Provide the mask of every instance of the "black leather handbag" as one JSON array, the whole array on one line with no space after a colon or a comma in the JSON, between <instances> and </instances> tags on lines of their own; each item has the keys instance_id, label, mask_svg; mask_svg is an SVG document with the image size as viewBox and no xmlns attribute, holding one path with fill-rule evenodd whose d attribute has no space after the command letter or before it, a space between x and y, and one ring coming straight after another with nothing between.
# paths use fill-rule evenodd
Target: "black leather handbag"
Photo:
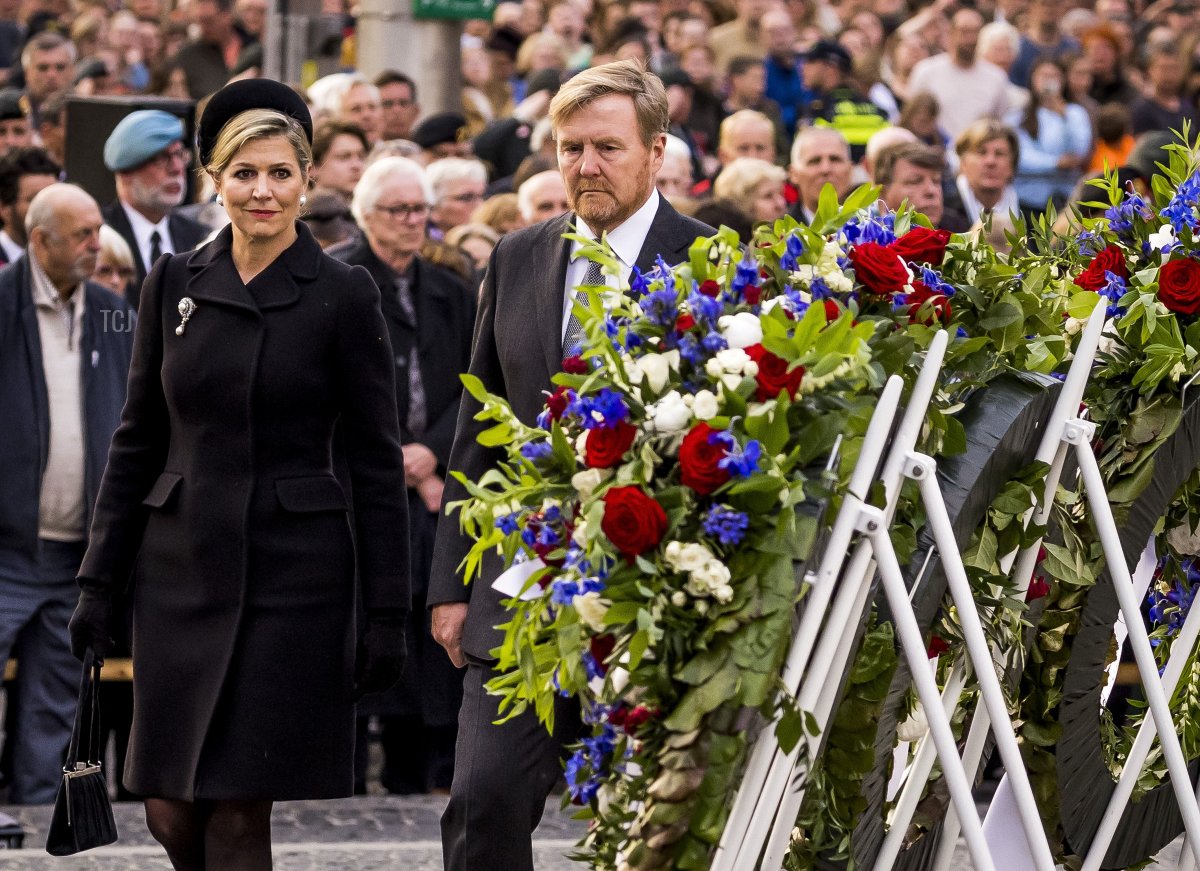
<instances>
[{"instance_id":1,"label":"black leather handbag","mask_svg":"<svg viewBox=\"0 0 1200 871\"><path fill-rule=\"evenodd\" d=\"M66 761L47 836L46 850L51 855L66 856L115 842L118 836L101 760L98 692L102 662L97 660L93 650L89 648L85 654L79 699Z\"/></svg>"}]
</instances>

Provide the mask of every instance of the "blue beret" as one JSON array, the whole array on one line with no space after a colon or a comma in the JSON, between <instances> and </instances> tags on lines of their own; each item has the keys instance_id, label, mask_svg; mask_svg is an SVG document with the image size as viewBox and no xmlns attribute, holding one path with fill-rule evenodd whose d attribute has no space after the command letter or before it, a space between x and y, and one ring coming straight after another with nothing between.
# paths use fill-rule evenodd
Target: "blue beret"
<instances>
[{"instance_id":1,"label":"blue beret","mask_svg":"<svg viewBox=\"0 0 1200 871\"><path fill-rule=\"evenodd\" d=\"M109 170L115 172L130 170L142 165L172 144L184 139L184 127L181 119L163 110L137 110L122 119L113 130L105 144L103 153L104 163Z\"/></svg>"}]
</instances>

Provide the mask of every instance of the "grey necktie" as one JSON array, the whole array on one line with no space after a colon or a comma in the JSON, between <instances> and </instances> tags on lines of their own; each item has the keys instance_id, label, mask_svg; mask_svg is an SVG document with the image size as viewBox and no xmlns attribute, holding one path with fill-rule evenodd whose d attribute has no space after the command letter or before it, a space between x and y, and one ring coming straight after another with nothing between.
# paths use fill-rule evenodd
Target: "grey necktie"
<instances>
[{"instance_id":1,"label":"grey necktie","mask_svg":"<svg viewBox=\"0 0 1200 871\"><path fill-rule=\"evenodd\" d=\"M577 355L582 351L582 344L585 334L583 326L572 307L566 328L562 345L562 351L564 358ZM606 284L601 264L595 261L588 261L587 269L582 284L586 286ZM586 307L588 303L588 295L582 290L577 290L574 299Z\"/></svg>"},{"instance_id":2,"label":"grey necktie","mask_svg":"<svg viewBox=\"0 0 1200 871\"><path fill-rule=\"evenodd\" d=\"M408 406L406 418L407 428L413 437L419 438L425 431L427 424L426 401L420 367L417 338L418 334L415 307L412 299L411 286L407 275L396 278L397 299L405 317L413 327L413 345L409 352L407 364L408 386Z\"/></svg>"}]
</instances>

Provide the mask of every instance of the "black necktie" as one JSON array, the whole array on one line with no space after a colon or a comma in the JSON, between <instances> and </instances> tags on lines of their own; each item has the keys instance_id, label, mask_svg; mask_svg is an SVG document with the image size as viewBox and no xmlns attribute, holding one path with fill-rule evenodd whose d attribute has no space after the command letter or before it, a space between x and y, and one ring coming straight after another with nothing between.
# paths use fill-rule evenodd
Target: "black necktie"
<instances>
[{"instance_id":1,"label":"black necktie","mask_svg":"<svg viewBox=\"0 0 1200 871\"><path fill-rule=\"evenodd\" d=\"M150 254L148 267L152 268L154 264L162 255L162 237L159 231L155 229L150 236Z\"/></svg>"}]
</instances>

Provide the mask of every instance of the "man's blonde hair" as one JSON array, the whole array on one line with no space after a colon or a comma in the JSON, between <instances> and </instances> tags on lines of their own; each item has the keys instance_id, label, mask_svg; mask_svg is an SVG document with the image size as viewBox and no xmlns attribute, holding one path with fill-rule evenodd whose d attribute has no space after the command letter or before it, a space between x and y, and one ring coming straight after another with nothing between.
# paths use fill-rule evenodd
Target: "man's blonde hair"
<instances>
[{"instance_id":1,"label":"man's blonde hair","mask_svg":"<svg viewBox=\"0 0 1200 871\"><path fill-rule=\"evenodd\" d=\"M566 120L579 110L599 99L614 94L628 96L633 100L640 134L643 144L650 146L658 135L666 133L669 124L666 92L661 80L637 60L630 59L606 64L583 71L564 84L551 102L549 112L553 128L556 132Z\"/></svg>"}]
</instances>

